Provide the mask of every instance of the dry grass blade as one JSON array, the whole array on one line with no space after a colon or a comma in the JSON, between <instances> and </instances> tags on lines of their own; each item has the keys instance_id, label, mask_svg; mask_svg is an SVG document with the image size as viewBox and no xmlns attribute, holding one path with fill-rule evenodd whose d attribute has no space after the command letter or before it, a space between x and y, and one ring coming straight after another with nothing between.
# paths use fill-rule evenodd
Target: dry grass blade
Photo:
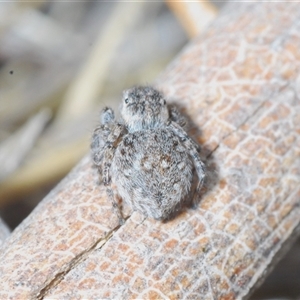
<instances>
[{"instance_id":1,"label":"dry grass blade","mask_svg":"<svg viewBox=\"0 0 300 300\"><path fill-rule=\"evenodd\" d=\"M51 116L50 110L44 109L39 112L28 121L15 133L0 145L0 163L1 167L0 172L0 182L4 180L10 174L17 169L22 162L24 158L32 148L35 142L40 135L42 131L43 131Z\"/></svg>"},{"instance_id":2,"label":"dry grass blade","mask_svg":"<svg viewBox=\"0 0 300 300\"><path fill-rule=\"evenodd\" d=\"M126 34L140 17L144 7L144 2L142 1L138 3L125 3L123 2L117 3L111 16L105 27L101 30L94 47L91 53L81 71L68 90L65 98L56 120L58 122L74 119L77 116L92 110L97 102L97 96L99 96L112 60L116 52L117 48L123 40Z\"/></svg>"},{"instance_id":3,"label":"dry grass blade","mask_svg":"<svg viewBox=\"0 0 300 300\"><path fill-rule=\"evenodd\" d=\"M88 138L81 138L81 139L71 142L66 145L59 145L45 151L31 159L23 166L18 169L12 177L9 177L0 184L0 207L8 202L12 203L13 199L19 197L24 194L29 193L35 190L36 186L44 186L55 181L65 175L72 167L76 161L80 160L88 148Z\"/></svg>"},{"instance_id":4,"label":"dry grass blade","mask_svg":"<svg viewBox=\"0 0 300 300\"><path fill-rule=\"evenodd\" d=\"M190 37L194 37L198 35L203 32L206 28L215 18L217 14L217 8L213 4L208 1L204 2L200 1L178 1L166 0L166 2L170 8L175 14Z\"/></svg>"},{"instance_id":5,"label":"dry grass blade","mask_svg":"<svg viewBox=\"0 0 300 300\"><path fill-rule=\"evenodd\" d=\"M1 68L0 73L0 97L1 101L0 120L0 126L10 128L23 121L39 108L46 105L54 108L57 104L57 98L62 90L74 75L75 70L77 69L82 56L86 51L86 42L85 38L67 30L48 16L34 9L25 9L21 10L17 10L18 14L12 15L9 24L4 24L4 31L0 38L0 53L4 64ZM0 9L6 6L7 3L2 3Z\"/></svg>"}]
</instances>

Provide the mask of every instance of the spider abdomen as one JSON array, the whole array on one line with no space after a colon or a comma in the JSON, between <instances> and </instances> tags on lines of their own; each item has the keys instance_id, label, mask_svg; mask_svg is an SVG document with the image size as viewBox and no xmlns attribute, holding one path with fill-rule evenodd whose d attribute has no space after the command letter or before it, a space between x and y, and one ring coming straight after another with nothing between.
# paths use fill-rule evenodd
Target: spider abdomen
<instances>
[{"instance_id":1,"label":"spider abdomen","mask_svg":"<svg viewBox=\"0 0 300 300\"><path fill-rule=\"evenodd\" d=\"M125 135L116 150L114 158L111 165L112 171L112 181L117 188L120 196L136 210L140 211L145 215L157 219L166 219L183 199L190 189L192 178L192 162L189 156L181 142L179 137L171 131L164 128L153 129L137 131Z\"/></svg>"}]
</instances>

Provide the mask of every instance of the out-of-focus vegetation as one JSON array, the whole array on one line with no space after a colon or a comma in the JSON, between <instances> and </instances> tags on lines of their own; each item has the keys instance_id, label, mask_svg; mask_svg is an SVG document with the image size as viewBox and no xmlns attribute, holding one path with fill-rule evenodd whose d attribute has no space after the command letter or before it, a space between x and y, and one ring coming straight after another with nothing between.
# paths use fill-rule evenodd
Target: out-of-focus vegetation
<instances>
[{"instance_id":1,"label":"out-of-focus vegetation","mask_svg":"<svg viewBox=\"0 0 300 300\"><path fill-rule=\"evenodd\" d=\"M116 109L123 90L133 85L150 83L188 41L188 34L193 35L202 30L216 14L217 10L212 4L193 3L151 2L146 1L132 2L104 2L100 1L86 2L58 2L54 1L22 2L11 2L0 3L0 161L0 209L5 220L10 209L14 211L15 216L11 215L7 221L12 228L19 223L45 194L68 172L89 149L89 142L92 130L97 122L99 110L108 105ZM193 11L193 18L188 19L188 11Z\"/></svg>"},{"instance_id":2,"label":"out-of-focus vegetation","mask_svg":"<svg viewBox=\"0 0 300 300\"><path fill-rule=\"evenodd\" d=\"M18 210L26 207L26 214L53 185L64 176L89 149L89 139L94 126L97 122L98 112L105 105L116 107L123 89L134 84L148 83L157 75L187 41L187 37L176 19L163 3L151 3L147 2L133 3L83 2L60 2L43 1L23 3L0 3L0 147L0 158L3 162L0 174L0 204L2 208L11 206ZM10 225L20 221L16 217ZM19 211L20 218L24 212Z\"/></svg>"}]
</instances>

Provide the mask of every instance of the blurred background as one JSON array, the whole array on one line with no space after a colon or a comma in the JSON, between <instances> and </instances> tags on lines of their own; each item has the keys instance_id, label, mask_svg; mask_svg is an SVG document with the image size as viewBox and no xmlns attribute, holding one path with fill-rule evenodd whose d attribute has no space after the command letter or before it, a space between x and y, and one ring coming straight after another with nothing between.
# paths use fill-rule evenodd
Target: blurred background
<instances>
[{"instance_id":1,"label":"blurred background","mask_svg":"<svg viewBox=\"0 0 300 300\"><path fill-rule=\"evenodd\" d=\"M35 2L0 2L0 200L0 216L13 230L89 150L90 139L93 129L97 123L99 111L106 105L117 108L123 90L133 85L151 83L155 78L187 43L192 38L202 32L219 13L226 1L196 2L149 1L131 2L104 2L100 1L86 2L61 2L40 0ZM251 299L296 299L300 294L300 242L299 240Z\"/></svg>"}]
</instances>

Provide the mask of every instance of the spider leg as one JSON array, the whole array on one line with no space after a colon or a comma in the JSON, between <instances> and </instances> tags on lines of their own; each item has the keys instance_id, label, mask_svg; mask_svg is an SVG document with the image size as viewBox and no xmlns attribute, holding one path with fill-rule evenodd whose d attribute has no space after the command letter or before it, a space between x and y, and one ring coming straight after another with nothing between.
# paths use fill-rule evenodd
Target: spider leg
<instances>
[{"instance_id":1,"label":"spider leg","mask_svg":"<svg viewBox=\"0 0 300 300\"><path fill-rule=\"evenodd\" d=\"M101 123L94 131L92 138L91 149L92 153L92 157L96 166L101 167L102 162L108 160L104 157L104 153L108 151L114 146L115 146L119 143L120 139L123 134L125 129L123 125L115 121L114 117L114 113L112 109L107 107L102 110L101 115ZM114 157L110 157L111 160Z\"/></svg>"},{"instance_id":2,"label":"spider leg","mask_svg":"<svg viewBox=\"0 0 300 300\"><path fill-rule=\"evenodd\" d=\"M173 132L179 137L183 145L186 149L191 157L193 161L198 178L199 179L199 183L197 188L197 192L200 190L203 185L205 177L205 166L203 162L201 160L199 154L199 147L187 134L180 126L180 125L176 123L171 121L169 125L168 125Z\"/></svg>"},{"instance_id":3,"label":"spider leg","mask_svg":"<svg viewBox=\"0 0 300 300\"><path fill-rule=\"evenodd\" d=\"M114 113L112 109L107 107L102 110L100 117L101 121L101 122L99 126L95 129L93 133L91 145L92 157L94 162L96 166L100 167L103 159L103 151L106 145L109 135L111 134L113 125L115 121L114 120Z\"/></svg>"},{"instance_id":4,"label":"spider leg","mask_svg":"<svg viewBox=\"0 0 300 300\"><path fill-rule=\"evenodd\" d=\"M107 185L106 192L111 202L114 210L118 218L120 226L121 224L122 226L125 222L125 220L123 216L121 207L120 207L119 203L112 187L109 185L108 187Z\"/></svg>"},{"instance_id":5,"label":"spider leg","mask_svg":"<svg viewBox=\"0 0 300 300\"><path fill-rule=\"evenodd\" d=\"M101 124L103 125L108 124L114 122L115 118L114 113L112 109L108 107L105 107L101 112Z\"/></svg>"},{"instance_id":6,"label":"spider leg","mask_svg":"<svg viewBox=\"0 0 300 300\"><path fill-rule=\"evenodd\" d=\"M112 203L114 210L118 217L120 225L124 224L124 218L122 214L122 211L113 188L112 189L111 167L111 163L114 157L115 151L122 138L125 129L123 125L118 123L115 123L112 128L112 130L107 139L103 152L102 175L103 183L107 186L106 190L109 198Z\"/></svg>"},{"instance_id":7,"label":"spider leg","mask_svg":"<svg viewBox=\"0 0 300 300\"><path fill-rule=\"evenodd\" d=\"M101 172L103 182L106 187L106 192L110 201L111 201L114 210L119 220L120 225L124 224L124 218L122 214L122 210L117 199L116 194L112 186L111 173L110 171L111 163L115 153L115 148L112 143L108 141L105 146L104 148L103 155L103 160ZM112 139L111 135L109 139Z\"/></svg>"},{"instance_id":8,"label":"spider leg","mask_svg":"<svg viewBox=\"0 0 300 300\"><path fill-rule=\"evenodd\" d=\"M172 105L169 106L169 111L170 119L178 124L182 127L183 127L187 124L187 120L186 119L179 111L176 106Z\"/></svg>"},{"instance_id":9,"label":"spider leg","mask_svg":"<svg viewBox=\"0 0 300 300\"><path fill-rule=\"evenodd\" d=\"M114 113L111 108L106 107L102 110L100 118L101 120L100 126L95 129L92 139L91 147L93 159L95 164L98 168L100 179L106 187L106 191L109 198L118 217L120 224L124 224L124 219L114 191L112 187L111 173L110 171L111 163L114 157L115 151L125 132L125 126L115 121Z\"/></svg>"}]
</instances>

